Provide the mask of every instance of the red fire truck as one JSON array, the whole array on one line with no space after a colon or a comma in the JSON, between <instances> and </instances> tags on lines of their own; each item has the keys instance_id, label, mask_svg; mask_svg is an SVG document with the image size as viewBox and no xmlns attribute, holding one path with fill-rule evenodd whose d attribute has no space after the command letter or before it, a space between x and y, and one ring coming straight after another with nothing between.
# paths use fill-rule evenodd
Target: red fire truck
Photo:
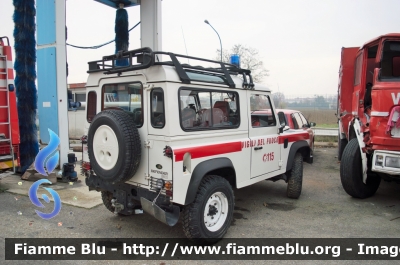
<instances>
[{"instance_id":1,"label":"red fire truck","mask_svg":"<svg viewBox=\"0 0 400 265\"><path fill-rule=\"evenodd\" d=\"M18 117L16 98L16 93L14 85L14 79L12 55L12 50L7 37L0 37L0 170L13 168L14 172L16 167L20 164L19 148L20 140Z\"/></svg>"},{"instance_id":2,"label":"red fire truck","mask_svg":"<svg viewBox=\"0 0 400 265\"><path fill-rule=\"evenodd\" d=\"M362 47L342 48L341 63L339 74L338 99L338 119L339 125L338 150L338 158L341 162L340 173L342 185L345 191L353 197L364 198L374 195L379 186L381 179L400 182L400 52L400 33L392 33L380 36L365 43Z\"/></svg>"}]
</instances>

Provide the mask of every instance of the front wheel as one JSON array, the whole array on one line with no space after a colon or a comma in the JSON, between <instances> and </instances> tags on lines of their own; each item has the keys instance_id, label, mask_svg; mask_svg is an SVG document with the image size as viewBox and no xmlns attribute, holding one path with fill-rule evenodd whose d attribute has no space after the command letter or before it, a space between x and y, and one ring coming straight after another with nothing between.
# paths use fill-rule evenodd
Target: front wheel
<instances>
[{"instance_id":1,"label":"front wheel","mask_svg":"<svg viewBox=\"0 0 400 265\"><path fill-rule=\"evenodd\" d=\"M367 176L366 185L363 181L362 165L361 152L359 146L358 141L355 137L354 139L350 140L343 152L342 160L340 166L340 172L341 182L344 189L350 196L363 199L371 196L375 194L380 184L381 178L377 176L371 174Z\"/></svg>"},{"instance_id":2,"label":"front wheel","mask_svg":"<svg viewBox=\"0 0 400 265\"><path fill-rule=\"evenodd\" d=\"M214 243L220 240L224 236L228 229L233 218L234 200L234 196L232 188L228 181L220 176L212 175L207 175L201 182L194 202L186 206L185 207L183 213L183 229L186 236L190 239L198 243Z\"/></svg>"},{"instance_id":3,"label":"front wheel","mask_svg":"<svg viewBox=\"0 0 400 265\"><path fill-rule=\"evenodd\" d=\"M303 170L303 158L301 154L302 153L296 153L295 157L294 158L292 168L288 174L287 196L288 197L294 199L298 199L300 195L302 190Z\"/></svg>"}]
</instances>

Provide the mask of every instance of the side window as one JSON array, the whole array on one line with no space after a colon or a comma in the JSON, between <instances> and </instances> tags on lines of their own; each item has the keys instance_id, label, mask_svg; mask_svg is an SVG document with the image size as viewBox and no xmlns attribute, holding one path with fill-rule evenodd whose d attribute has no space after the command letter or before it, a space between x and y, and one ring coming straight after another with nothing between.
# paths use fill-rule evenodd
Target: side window
<instances>
[{"instance_id":1,"label":"side window","mask_svg":"<svg viewBox=\"0 0 400 265\"><path fill-rule=\"evenodd\" d=\"M93 119L96 114L97 104L97 95L95 91L91 91L88 93L87 106L87 121L90 123Z\"/></svg>"},{"instance_id":2,"label":"side window","mask_svg":"<svg viewBox=\"0 0 400 265\"><path fill-rule=\"evenodd\" d=\"M298 113L303 123L303 125L307 125L308 127L309 124L307 120L302 113Z\"/></svg>"},{"instance_id":3,"label":"side window","mask_svg":"<svg viewBox=\"0 0 400 265\"><path fill-rule=\"evenodd\" d=\"M297 121L297 119L296 119L294 114L291 114L291 118L293 122L294 126L294 129L299 129L299 125Z\"/></svg>"},{"instance_id":4,"label":"side window","mask_svg":"<svg viewBox=\"0 0 400 265\"><path fill-rule=\"evenodd\" d=\"M263 95L252 95L250 98L250 102L251 118L252 126L253 128L258 127L263 127L276 126L276 119L271 107L271 101L269 96Z\"/></svg>"},{"instance_id":5,"label":"side window","mask_svg":"<svg viewBox=\"0 0 400 265\"><path fill-rule=\"evenodd\" d=\"M303 128L303 122L301 118L300 117L299 113L294 113L293 116L296 121L297 125L298 125L298 129Z\"/></svg>"},{"instance_id":6,"label":"side window","mask_svg":"<svg viewBox=\"0 0 400 265\"><path fill-rule=\"evenodd\" d=\"M223 129L232 128L237 128L240 123L239 107L238 100L239 100L238 93L234 92L227 92L198 89L193 90L187 89L179 89L180 120L182 129L187 130Z\"/></svg>"},{"instance_id":7,"label":"side window","mask_svg":"<svg viewBox=\"0 0 400 265\"><path fill-rule=\"evenodd\" d=\"M151 123L154 128L163 128L165 125L165 117L164 98L164 94L162 89L160 88L156 88L151 91Z\"/></svg>"},{"instance_id":8,"label":"side window","mask_svg":"<svg viewBox=\"0 0 400 265\"><path fill-rule=\"evenodd\" d=\"M283 112L279 112L278 114L279 120L280 125L284 125L287 126L288 124L286 120L285 116Z\"/></svg>"},{"instance_id":9,"label":"side window","mask_svg":"<svg viewBox=\"0 0 400 265\"><path fill-rule=\"evenodd\" d=\"M134 122L137 127L141 127L143 124L142 97L142 87L141 83L122 83L118 84L107 84L103 86L102 93L102 110L110 108L113 109L118 109L126 111L133 118Z\"/></svg>"}]
</instances>

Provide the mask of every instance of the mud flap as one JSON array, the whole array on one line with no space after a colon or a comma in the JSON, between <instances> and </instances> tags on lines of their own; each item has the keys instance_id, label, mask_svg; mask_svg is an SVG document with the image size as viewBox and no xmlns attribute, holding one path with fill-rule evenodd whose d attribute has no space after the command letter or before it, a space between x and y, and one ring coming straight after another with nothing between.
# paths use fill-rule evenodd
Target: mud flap
<instances>
[{"instance_id":1,"label":"mud flap","mask_svg":"<svg viewBox=\"0 0 400 265\"><path fill-rule=\"evenodd\" d=\"M172 212L168 212L164 210L157 205L150 201L142 197L140 199L141 201L142 209L147 213L151 215L160 221L170 226L173 226L178 222L180 213L180 209L178 206L174 205L172 207Z\"/></svg>"}]
</instances>

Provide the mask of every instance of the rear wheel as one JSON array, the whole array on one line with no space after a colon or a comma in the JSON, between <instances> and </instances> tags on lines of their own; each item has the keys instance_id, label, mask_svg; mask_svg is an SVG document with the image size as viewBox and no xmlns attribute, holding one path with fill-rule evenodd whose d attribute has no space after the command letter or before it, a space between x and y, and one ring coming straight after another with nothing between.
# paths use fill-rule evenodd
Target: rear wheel
<instances>
[{"instance_id":1,"label":"rear wheel","mask_svg":"<svg viewBox=\"0 0 400 265\"><path fill-rule=\"evenodd\" d=\"M380 177L375 175L369 174L367 177L366 185L363 181L362 167L361 152L359 147L358 140L354 137L347 145L343 152L342 160L340 166L340 174L342 185L345 191L351 196L357 198L366 198L371 196L375 194L379 186L381 181Z\"/></svg>"},{"instance_id":2,"label":"rear wheel","mask_svg":"<svg viewBox=\"0 0 400 265\"><path fill-rule=\"evenodd\" d=\"M231 186L227 180L219 176L208 176L204 177L200 185L194 202L186 206L183 212L183 229L186 236L190 239L199 243L213 243L219 241L224 236L228 229L233 218L234 200L234 195Z\"/></svg>"}]
</instances>

